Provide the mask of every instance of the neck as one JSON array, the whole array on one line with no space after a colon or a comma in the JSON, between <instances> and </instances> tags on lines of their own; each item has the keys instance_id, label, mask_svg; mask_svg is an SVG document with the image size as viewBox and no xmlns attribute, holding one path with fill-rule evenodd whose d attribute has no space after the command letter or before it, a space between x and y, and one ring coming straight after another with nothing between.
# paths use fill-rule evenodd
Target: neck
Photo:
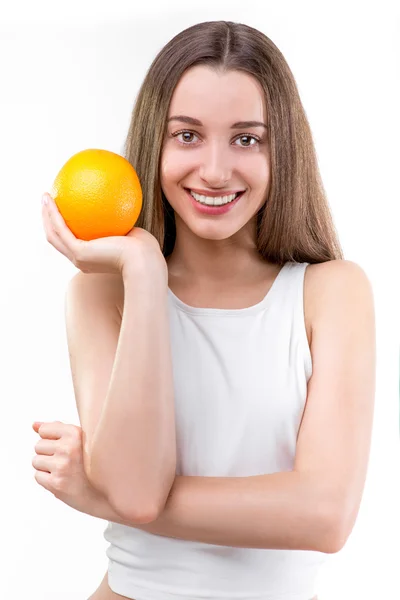
<instances>
[{"instance_id":1,"label":"neck","mask_svg":"<svg viewBox=\"0 0 400 600\"><path fill-rule=\"evenodd\" d=\"M176 240L173 251L167 259L168 269L170 276L186 282L215 286L220 286L232 282L238 282L248 280L267 270L271 265L260 254L257 250L254 236L250 235L249 230L243 230L231 237L221 240L211 240L198 237L190 231L177 228Z\"/></svg>"}]
</instances>

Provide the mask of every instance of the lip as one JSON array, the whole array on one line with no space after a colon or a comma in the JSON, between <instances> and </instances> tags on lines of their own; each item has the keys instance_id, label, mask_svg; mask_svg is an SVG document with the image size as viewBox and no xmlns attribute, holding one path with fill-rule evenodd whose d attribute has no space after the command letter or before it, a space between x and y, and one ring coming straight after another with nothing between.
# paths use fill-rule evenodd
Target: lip
<instances>
[{"instance_id":1,"label":"lip","mask_svg":"<svg viewBox=\"0 0 400 600\"><path fill-rule=\"evenodd\" d=\"M195 209L199 212L206 215L221 215L226 213L230 211L241 199L245 192L241 193L236 199L229 203L221 206L210 206L202 204L196 201L190 193L189 189L185 188L185 191Z\"/></svg>"},{"instance_id":2,"label":"lip","mask_svg":"<svg viewBox=\"0 0 400 600\"><path fill-rule=\"evenodd\" d=\"M211 191L202 189L194 188L185 188L185 190L190 191L192 191L197 194L212 197L219 197L228 196L233 194L237 194L241 192L242 192L246 191L242 189L230 190L225 190Z\"/></svg>"}]
</instances>

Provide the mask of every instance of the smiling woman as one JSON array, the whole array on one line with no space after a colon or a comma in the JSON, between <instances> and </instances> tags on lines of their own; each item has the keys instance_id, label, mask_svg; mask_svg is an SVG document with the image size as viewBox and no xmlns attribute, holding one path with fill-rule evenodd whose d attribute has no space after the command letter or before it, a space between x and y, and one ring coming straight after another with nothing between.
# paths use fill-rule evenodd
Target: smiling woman
<instances>
[{"instance_id":1,"label":"smiling woman","mask_svg":"<svg viewBox=\"0 0 400 600\"><path fill-rule=\"evenodd\" d=\"M373 414L375 374L375 328L372 290L364 271L355 263L344 260L320 177L311 132L291 71L278 48L261 32L242 24L222 21L196 24L174 37L155 58L138 93L126 142L126 157L137 170L143 190L143 207L121 275L75 276L67 294L68 339L79 415L88 443L88 478L105 496L89 513L107 519L108 572L91 600L145 599L314 600L320 566L345 544L357 516L367 469ZM70 239L60 219L52 212L60 237Z\"/></svg>"}]
</instances>

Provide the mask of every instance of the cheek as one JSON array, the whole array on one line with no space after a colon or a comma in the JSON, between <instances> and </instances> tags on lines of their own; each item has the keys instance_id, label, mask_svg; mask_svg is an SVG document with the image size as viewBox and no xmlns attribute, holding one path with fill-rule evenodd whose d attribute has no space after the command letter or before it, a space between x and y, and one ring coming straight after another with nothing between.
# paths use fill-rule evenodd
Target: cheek
<instances>
[{"instance_id":1,"label":"cheek","mask_svg":"<svg viewBox=\"0 0 400 600\"><path fill-rule=\"evenodd\" d=\"M258 153L252 156L244 157L240 162L240 171L246 181L254 188L267 185L270 175L270 166L266 157L262 153Z\"/></svg>"},{"instance_id":2,"label":"cheek","mask_svg":"<svg viewBox=\"0 0 400 600\"><path fill-rule=\"evenodd\" d=\"M162 156L160 166L161 181L162 185L166 185L177 182L183 178L193 166L193 158L191 158L189 152L180 152L170 148L165 150Z\"/></svg>"}]
</instances>

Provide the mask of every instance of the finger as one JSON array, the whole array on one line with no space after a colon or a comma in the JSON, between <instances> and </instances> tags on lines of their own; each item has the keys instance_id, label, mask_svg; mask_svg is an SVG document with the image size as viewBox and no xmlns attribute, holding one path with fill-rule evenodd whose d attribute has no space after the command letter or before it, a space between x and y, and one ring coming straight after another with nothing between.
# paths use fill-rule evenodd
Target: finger
<instances>
[{"instance_id":1,"label":"finger","mask_svg":"<svg viewBox=\"0 0 400 600\"><path fill-rule=\"evenodd\" d=\"M43 207L42 215L44 228L46 236L47 241L51 244L60 252L70 259L72 255L68 248L67 248L58 235L54 230L46 207Z\"/></svg>"},{"instance_id":2,"label":"finger","mask_svg":"<svg viewBox=\"0 0 400 600\"><path fill-rule=\"evenodd\" d=\"M55 439L60 439L65 432L68 425L58 421L53 422L44 423L40 426L38 430L38 434L43 438L57 440Z\"/></svg>"},{"instance_id":3,"label":"finger","mask_svg":"<svg viewBox=\"0 0 400 600\"><path fill-rule=\"evenodd\" d=\"M63 244L74 254L78 253L82 240L77 239L70 229L69 229L50 194L46 194L48 201L47 208L47 212L53 229L60 239Z\"/></svg>"},{"instance_id":4,"label":"finger","mask_svg":"<svg viewBox=\"0 0 400 600\"><path fill-rule=\"evenodd\" d=\"M50 473L48 473L40 471L36 471L34 476L36 481L43 487L48 490L52 492L51 483L51 477L52 477Z\"/></svg>"},{"instance_id":5,"label":"finger","mask_svg":"<svg viewBox=\"0 0 400 600\"><path fill-rule=\"evenodd\" d=\"M56 249L64 255L70 260L72 260L72 253L63 242L60 237L56 232L51 221L48 209L45 204L42 209L42 215L43 223L47 241L53 245Z\"/></svg>"},{"instance_id":6,"label":"finger","mask_svg":"<svg viewBox=\"0 0 400 600\"><path fill-rule=\"evenodd\" d=\"M56 443L58 443L54 440L42 439L40 439L36 444L34 448L36 453L38 454L47 455L54 455L56 451Z\"/></svg>"},{"instance_id":7,"label":"finger","mask_svg":"<svg viewBox=\"0 0 400 600\"><path fill-rule=\"evenodd\" d=\"M47 456L41 455L35 455L32 460L32 465L36 470L45 472L50 473L52 472L51 468L52 462L52 458Z\"/></svg>"}]
</instances>

